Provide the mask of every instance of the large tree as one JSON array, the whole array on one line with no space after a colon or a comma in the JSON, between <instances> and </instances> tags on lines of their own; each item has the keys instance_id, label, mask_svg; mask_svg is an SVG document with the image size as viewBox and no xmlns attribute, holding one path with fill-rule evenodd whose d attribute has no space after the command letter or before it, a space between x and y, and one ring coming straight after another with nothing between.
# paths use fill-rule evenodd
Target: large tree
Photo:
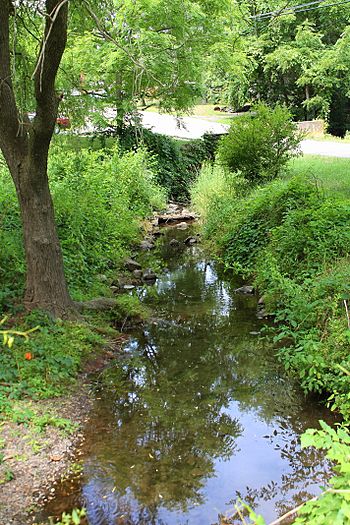
<instances>
[{"instance_id":1,"label":"large tree","mask_svg":"<svg viewBox=\"0 0 350 525\"><path fill-rule=\"evenodd\" d=\"M62 253L55 224L53 202L50 194L47 168L50 143L53 135L63 89L66 101L81 104L77 97L71 97L73 87L79 87L85 95L93 91L106 104L130 107L140 99L153 93L166 109L188 108L199 94L203 59L212 41L219 37L222 26L220 20L231 0L173 0L170 5L167 0L112 0L100 1L78 0L73 3L69 0L0 0L0 146L15 185L21 211L27 271L26 278L25 307L47 310L56 316L69 316L75 309L65 281ZM63 54L67 47L68 67L61 69ZM68 36L68 13L69 5L71 10L71 30ZM28 112L32 110L34 117L29 119ZM90 98L90 104L96 102L96 97ZM69 67L69 53L73 59Z\"/></svg>"},{"instance_id":2,"label":"large tree","mask_svg":"<svg viewBox=\"0 0 350 525\"><path fill-rule=\"evenodd\" d=\"M37 8L44 9L45 24L43 37L39 48L36 65L33 76L35 103L35 115L32 122L17 105L13 64L14 60L14 41L11 33L18 6L8 0L0 0L0 146L15 185L21 211L27 269L25 305L30 308L41 307L59 316L65 315L74 308L70 297L64 275L62 255L55 224L53 205L49 189L47 172L48 152L56 121L60 98L55 89L55 80L67 40L68 6L67 0L48 0ZM26 5L27 10L32 6Z\"/></svg>"}]
</instances>

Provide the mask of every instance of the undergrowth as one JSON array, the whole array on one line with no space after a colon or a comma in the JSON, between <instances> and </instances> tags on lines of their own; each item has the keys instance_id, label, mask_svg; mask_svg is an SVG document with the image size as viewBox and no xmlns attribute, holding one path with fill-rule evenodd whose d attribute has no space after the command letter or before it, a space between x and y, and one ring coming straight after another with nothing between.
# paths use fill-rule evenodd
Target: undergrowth
<instances>
[{"instance_id":1,"label":"undergrowth","mask_svg":"<svg viewBox=\"0 0 350 525\"><path fill-rule=\"evenodd\" d=\"M57 144L52 147L49 164L49 177L55 208L56 221L63 252L65 271L72 297L78 301L100 296L112 296L111 284L116 280L125 260L139 243L142 235L142 221L155 210L165 207L165 192L156 182L156 167L154 159L143 149L121 153L117 144L106 150L90 150L87 146L75 151ZM0 418L11 418L15 401L22 399L43 399L61 395L71 389L86 360L103 345L107 336L115 337L116 333L109 324L133 316L142 317L144 313L136 297L118 298L115 310L112 314L90 314L78 322L55 321L41 312L25 313L21 305L24 286L25 269L20 216L14 188L3 162L0 166L0 239L2 247L0 254L0 320L7 317L1 328L3 332L5 345L0 344ZM30 333L30 337L12 336L12 332L25 333L38 326L37 330Z\"/></svg>"},{"instance_id":2,"label":"undergrowth","mask_svg":"<svg viewBox=\"0 0 350 525\"><path fill-rule=\"evenodd\" d=\"M349 420L350 408L350 386L349 377L341 371L350 368L350 321L348 317L348 304L350 297L350 201L346 195L331 196L320 185L315 176L287 176L240 193L240 184L236 185L236 192L231 189L235 174L226 174L228 192L213 193L205 198L205 191L216 177L222 178L221 167L214 167L211 172L203 171L193 191L195 203L199 201L198 192L202 195L201 205L205 207L203 231L206 237L215 247L217 256L229 270L240 274L254 282L264 300L266 313L275 316L274 340L278 348L278 356L287 368L299 377L302 386L306 392L316 392L327 397L332 394L330 402L333 409L340 410L345 418ZM213 177L207 182L209 172Z\"/></svg>"}]
</instances>

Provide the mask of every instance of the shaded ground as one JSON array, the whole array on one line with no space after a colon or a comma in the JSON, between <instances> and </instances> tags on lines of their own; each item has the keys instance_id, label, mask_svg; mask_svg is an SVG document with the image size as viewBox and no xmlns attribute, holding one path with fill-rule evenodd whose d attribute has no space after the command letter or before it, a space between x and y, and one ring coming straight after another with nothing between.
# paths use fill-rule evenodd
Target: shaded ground
<instances>
[{"instance_id":1,"label":"shaded ground","mask_svg":"<svg viewBox=\"0 0 350 525\"><path fill-rule=\"evenodd\" d=\"M3 459L0 465L0 525L22 525L33 522L32 513L51 496L55 494L55 484L63 476L68 475L75 466L72 462L73 452L80 457L77 449L84 439L81 429L83 424L89 422L88 414L91 408L91 400L87 386L80 386L78 391L75 395L64 398L35 403L31 401L21 405L20 413L25 415L27 411L34 411L37 415L37 419L29 423L22 423L12 422L4 423L1 429L1 440L3 447L1 451ZM57 428L52 425L42 426L48 413L52 416L52 421L57 420L62 428ZM65 424L62 418L67 418Z\"/></svg>"}]
</instances>

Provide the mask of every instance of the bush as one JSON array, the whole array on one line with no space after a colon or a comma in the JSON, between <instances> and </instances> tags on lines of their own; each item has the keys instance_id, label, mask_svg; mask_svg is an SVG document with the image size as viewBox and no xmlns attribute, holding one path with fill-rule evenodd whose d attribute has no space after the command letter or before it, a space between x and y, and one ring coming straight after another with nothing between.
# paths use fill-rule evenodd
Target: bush
<instances>
[{"instance_id":1,"label":"bush","mask_svg":"<svg viewBox=\"0 0 350 525\"><path fill-rule=\"evenodd\" d=\"M198 177L191 188L191 201L195 209L197 210L201 217L202 221L210 220L213 201L218 202L222 201L230 189L234 190L233 186L228 183L227 176L224 168L217 164L206 162L203 165Z\"/></svg>"},{"instance_id":2,"label":"bush","mask_svg":"<svg viewBox=\"0 0 350 525\"><path fill-rule=\"evenodd\" d=\"M117 138L121 148L125 152L137 149L140 145L145 147L149 153L153 156L156 165L155 176L156 182L166 190L168 197L177 201L183 202L188 200L191 185L196 178L204 160L213 160L215 155L218 140L218 136L209 134L204 135L203 139L184 141L179 140L144 129L140 130L132 126L128 126L120 129L112 127L108 130L100 133L94 137L99 139L104 146L107 145L106 137Z\"/></svg>"},{"instance_id":3,"label":"bush","mask_svg":"<svg viewBox=\"0 0 350 525\"><path fill-rule=\"evenodd\" d=\"M96 292L96 275L114 270L140 238L140 220L151 214L153 209L165 206L165 194L155 182L155 165L145 150L130 152L121 155L116 146L109 150L92 151L83 148L78 151L70 151L64 148L54 147L51 151L49 163L49 172L50 184L54 202L57 227L62 247L67 279L75 299L90 298ZM17 294L22 292L25 271L22 244L20 218L14 188L9 175L4 168L0 173L0 182L2 190L0 198L0 238L2 242L2 249L0 253L0 307L6 308L15 288Z\"/></svg>"},{"instance_id":4,"label":"bush","mask_svg":"<svg viewBox=\"0 0 350 525\"><path fill-rule=\"evenodd\" d=\"M240 197L232 198L232 192L227 192L220 205L214 197L210 209L212 213L208 219L206 234L215 232L217 239L217 244L226 267L230 267L244 274L248 274L254 271L257 259L263 249L269 245L274 231L293 210L303 209L312 205L319 206L322 198L316 186L308 181L303 181L297 177L290 180L276 180L265 186L256 188L246 197ZM221 212L225 208L225 213Z\"/></svg>"},{"instance_id":5,"label":"bush","mask_svg":"<svg viewBox=\"0 0 350 525\"><path fill-rule=\"evenodd\" d=\"M233 119L228 135L222 139L218 149L218 160L233 172L240 171L243 177L252 183L257 183L275 178L280 175L290 158L298 155L298 146L301 139L301 135L297 128L297 124L292 122L290 113L285 107L278 105L272 110L264 104L259 104L253 108L252 113Z\"/></svg>"},{"instance_id":6,"label":"bush","mask_svg":"<svg viewBox=\"0 0 350 525\"><path fill-rule=\"evenodd\" d=\"M205 213L204 235L215 243L218 255L228 268L249 277L254 281L264 299L266 312L274 314L276 323L274 331L276 344L280 347L278 353L285 366L299 377L302 386L306 392L333 393L332 404L348 418L350 407L350 391L349 378L341 372L341 368L350 369L350 338L344 301L350 301L350 201L346 198L332 198L319 191L316 181L296 177L276 180L255 189L245 196L231 190L226 175L219 194L209 194L208 190L218 177L219 172L215 169L203 171L195 186L198 196L194 191L195 201L204 203Z\"/></svg>"}]
</instances>

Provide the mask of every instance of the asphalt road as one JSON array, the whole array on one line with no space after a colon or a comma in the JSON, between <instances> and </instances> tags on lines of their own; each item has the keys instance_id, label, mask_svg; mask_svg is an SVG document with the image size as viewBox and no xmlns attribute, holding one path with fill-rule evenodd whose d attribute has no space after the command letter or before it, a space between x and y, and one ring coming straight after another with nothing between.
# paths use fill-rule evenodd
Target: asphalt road
<instances>
[{"instance_id":1,"label":"asphalt road","mask_svg":"<svg viewBox=\"0 0 350 525\"><path fill-rule=\"evenodd\" d=\"M202 137L204 133L225 133L230 126L210 121L197 117L187 117L179 118L169 115L152 112L142 112L142 122L145 128L150 129L155 132L178 138L187 139L194 139ZM301 151L305 154L345 158L350 158L350 143L346 143L324 140L312 140L308 139L301 142Z\"/></svg>"},{"instance_id":2,"label":"asphalt road","mask_svg":"<svg viewBox=\"0 0 350 525\"><path fill-rule=\"evenodd\" d=\"M194 117L184 117L178 118L174 116L165 114L161 114L154 112L141 112L142 116L142 123L144 127L158 133L182 139L194 139L201 138L206 133L225 133L230 126Z\"/></svg>"}]
</instances>

